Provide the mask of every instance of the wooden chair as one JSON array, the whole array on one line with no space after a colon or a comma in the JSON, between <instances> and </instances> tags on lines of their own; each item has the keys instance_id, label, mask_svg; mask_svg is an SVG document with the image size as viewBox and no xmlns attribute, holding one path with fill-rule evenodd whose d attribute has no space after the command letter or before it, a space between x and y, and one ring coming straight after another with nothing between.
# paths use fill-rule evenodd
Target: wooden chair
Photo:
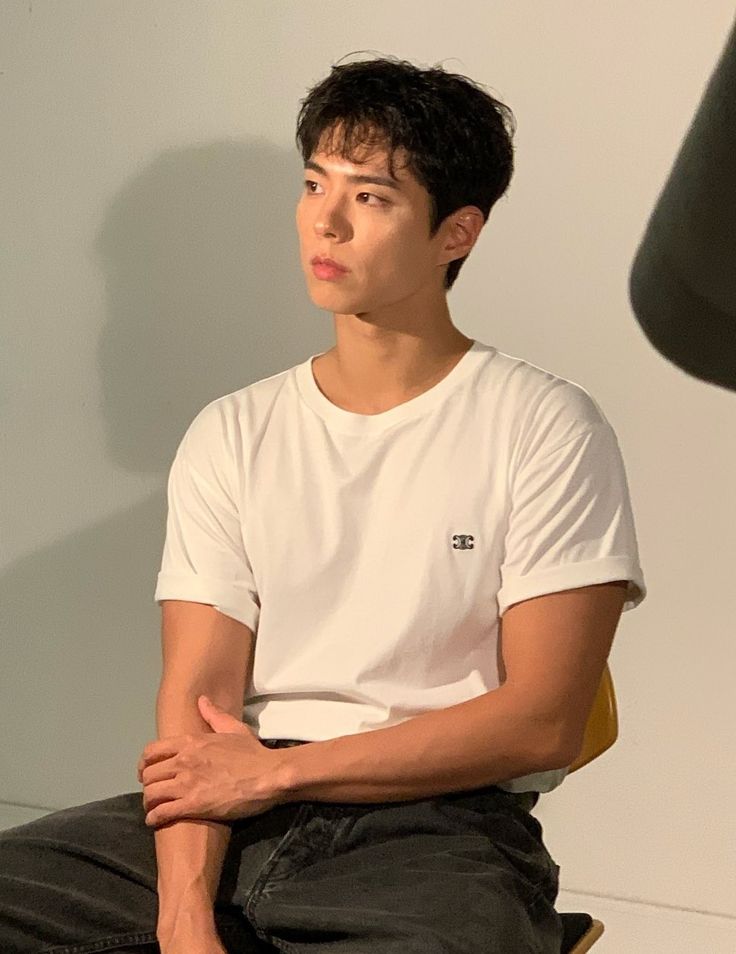
<instances>
[{"instance_id":1,"label":"wooden chair","mask_svg":"<svg viewBox=\"0 0 736 954\"><path fill-rule=\"evenodd\" d=\"M618 735L618 721L614 689L609 667L606 665L596 697L587 722L582 748L577 758L568 771L568 775L586 765L613 745ZM558 912L562 920L564 933L561 954L586 954L604 932L604 924L585 912Z\"/></svg>"}]
</instances>

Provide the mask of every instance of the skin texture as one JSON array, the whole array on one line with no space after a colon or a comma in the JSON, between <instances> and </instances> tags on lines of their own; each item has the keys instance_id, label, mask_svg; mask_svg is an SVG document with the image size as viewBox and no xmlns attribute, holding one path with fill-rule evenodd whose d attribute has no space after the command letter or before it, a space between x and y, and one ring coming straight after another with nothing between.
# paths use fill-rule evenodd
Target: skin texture
<instances>
[{"instance_id":1,"label":"skin texture","mask_svg":"<svg viewBox=\"0 0 736 954\"><path fill-rule=\"evenodd\" d=\"M162 603L162 632L163 672L156 702L157 735L163 739L179 736L200 736L213 731L197 711L197 696L205 692L225 711L233 715L241 713L244 689L252 666L254 635L247 626L218 612L213 606L191 601L167 600ZM158 915L157 934L162 954L222 954L214 923L213 904L231 828L225 823L202 819L192 819L158 827L154 832L157 861Z\"/></svg>"},{"instance_id":2,"label":"skin texture","mask_svg":"<svg viewBox=\"0 0 736 954\"><path fill-rule=\"evenodd\" d=\"M499 688L462 703L414 717L398 725L286 749L267 750L241 721L203 696L198 699L199 713L215 734L207 735L188 734L148 743L139 762L139 779L143 782L147 824L157 826L181 818L228 820L262 813L278 803L304 799L357 802L396 801L476 788L526 774L570 765L579 752L585 726L621 614L627 581L614 581L544 595L510 606L502 622L502 645L506 682Z\"/></svg>"},{"instance_id":3,"label":"skin texture","mask_svg":"<svg viewBox=\"0 0 736 954\"><path fill-rule=\"evenodd\" d=\"M199 713L213 730L210 734L185 734L150 743L144 749L138 764L138 780L142 782L147 825L157 827L191 811L189 817L228 821L262 813L279 803L281 799L277 780L282 772L284 760L280 750L271 750L261 745L255 733L241 721L203 695L198 700Z\"/></svg>"},{"instance_id":4,"label":"skin texture","mask_svg":"<svg viewBox=\"0 0 736 954\"><path fill-rule=\"evenodd\" d=\"M430 196L405 167L405 154L399 150L395 163L398 190L368 183L350 183L348 176L357 174L389 176L388 157L383 150L357 152L355 164L318 149L312 157L327 173L304 169L304 188L295 210L300 246L300 260L311 299L319 307L333 313L337 344L313 364L316 382L331 401L356 413L377 413L420 394L446 375L473 341L453 326L443 282L448 262L469 254L483 226L483 215L476 206L464 206L446 218L434 238L429 238ZM328 256L351 270L334 282L315 277L310 261L314 255Z\"/></svg>"}]
</instances>

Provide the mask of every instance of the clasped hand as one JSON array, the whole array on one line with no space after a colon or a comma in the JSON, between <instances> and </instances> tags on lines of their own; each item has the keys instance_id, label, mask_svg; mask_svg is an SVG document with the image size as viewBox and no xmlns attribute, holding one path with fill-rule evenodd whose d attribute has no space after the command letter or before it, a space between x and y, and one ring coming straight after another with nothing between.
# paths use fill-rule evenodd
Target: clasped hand
<instances>
[{"instance_id":1,"label":"clasped hand","mask_svg":"<svg viewBox=\"0 0 736 954\"><path fill-rule=\"evenodd\" d=\"M176 736L152 742L145 746L138 763L138 779L143 785L143 798L147 826L158 827L183 818L227 821L259 814L266 811L281 801L277 780L279 767L283 764L283 751L267 749L252 730L204 696L199 696L198 707L203 719L212 727L213 733Z\"/></svg>"}]
</instances>

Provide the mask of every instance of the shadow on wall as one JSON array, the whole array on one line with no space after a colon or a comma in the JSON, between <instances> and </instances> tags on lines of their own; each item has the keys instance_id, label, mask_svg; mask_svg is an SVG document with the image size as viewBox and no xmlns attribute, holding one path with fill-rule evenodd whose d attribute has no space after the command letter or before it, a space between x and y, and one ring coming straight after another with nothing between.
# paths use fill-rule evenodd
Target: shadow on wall
<instances>
[{"instance_id":1,"label":"shadow on wall","mask_svg":"<svg viewBox=\"0 0 736 954\"><path fill-rule=\"evenodd\" d=\"M332 317L314 307L306 293L293 214L301 185L301 157L278 152L262 143L223 142L167 151L127 183L115 197L95 237L93 252L102 267L107 295L107 315L98 348L107 455L122 470L161 474L161 490L141 503L17 562L3 576L0 594L7 644L0 685L4 701L2 801L56 808L139 788L134 769L141 747L155 734L154 703L160 670L159 611L152 598L165 534L167 472L180 439L195 414L209 401L285 369L332 345Z\"/></svg>"}]
</instances>

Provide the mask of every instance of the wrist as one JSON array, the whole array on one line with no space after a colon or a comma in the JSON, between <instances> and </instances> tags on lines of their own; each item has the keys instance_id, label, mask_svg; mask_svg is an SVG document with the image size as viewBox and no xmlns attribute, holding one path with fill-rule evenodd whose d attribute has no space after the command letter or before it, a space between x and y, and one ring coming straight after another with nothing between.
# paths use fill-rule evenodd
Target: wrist
<instances>
[{"instance_id":1,"label":"wrist","mask_svg":"<svg viewBox=\"0 0 736 954\"><path fill-rule=\"evenodd\" d=\"M197 936L201 934L216 932L213 904L207 894L194 893L178 896L174 906L160 903L156 929L157 939L161 942L167 942L182 933L186 936Z\"/></svg>"},{"instance_id":2,"label":"wrist","mask_svg":"<svg viewBox=\"0 0 736 954\"><path fill-rule=\"evenodd\" d=\"M299 750L307 746L294 746L273 750L274 754L278 754L278 759L275 763L271 776L270 783L271 798L280 804L301 800L300 785L299 760L294 756Z\"/></svg>"},{"instance_id":3,"label":"wrist","mask_svg":"<svg viewBox=\"0 0 736 954\"><path fill-rule=\"evenodd\" d=\"M159 921L166 920L175 920L181 912L195 912L199 915L212 917L214 904L209 886L205 877L201 874L193 878L189 878L185 884L181 884L181 879L168 881L159 875L157 883Z\"/></svg>"}]
</instances>

